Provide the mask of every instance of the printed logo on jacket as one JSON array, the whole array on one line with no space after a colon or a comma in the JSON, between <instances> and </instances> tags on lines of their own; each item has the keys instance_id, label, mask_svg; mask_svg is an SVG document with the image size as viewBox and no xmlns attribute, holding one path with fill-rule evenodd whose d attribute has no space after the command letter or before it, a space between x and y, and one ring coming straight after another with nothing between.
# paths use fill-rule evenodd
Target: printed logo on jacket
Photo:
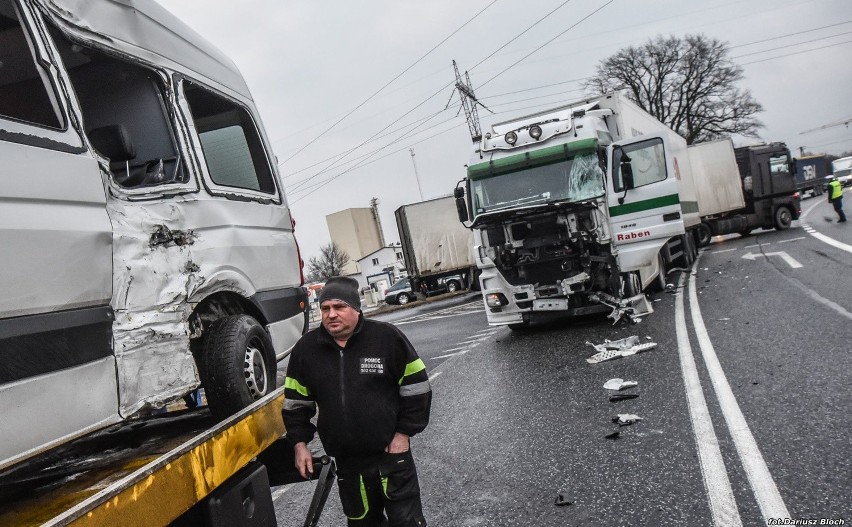
<instances>
[{"instance_id":1,"label":"printed logo on jacket","mask_svg":"<svg viewBox=\"0 0 852 527\"><path fill-rule=\"evenodd\" d=\"M384 374L384 368L383 359L379 357L362 357L360 360L360 374Z\"/></svg>"}]
</instances>

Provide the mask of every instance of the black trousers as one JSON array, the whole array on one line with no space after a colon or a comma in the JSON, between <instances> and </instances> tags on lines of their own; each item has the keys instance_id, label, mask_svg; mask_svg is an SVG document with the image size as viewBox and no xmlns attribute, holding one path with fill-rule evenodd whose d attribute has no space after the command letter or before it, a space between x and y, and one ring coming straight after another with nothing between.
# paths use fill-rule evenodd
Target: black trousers
<instances>
[{"instance_id":1,"label":"black trousers","mask_svg":"<svg viewBox=\"0 0 852 527\"><path fill-rule=\"evenodd\" d=\"M426 527L426 522L423 516L419 484L411 451L400 454L383 454L367 459L336 459L338 465L337 478L342 507L349 527Z\"/></svg>"},{"instance_id":2,"label":"black trousers","mask_svg":"<svg viewBox=\"0 0 852 527\"><path fill-rule=\"evenodd\" d=\"M836 213L838 214L839 218L839 222L846 222L846 217L843 210L842 205L842 197L832 201L832 204Z\"/></svg>"}]
</instances>

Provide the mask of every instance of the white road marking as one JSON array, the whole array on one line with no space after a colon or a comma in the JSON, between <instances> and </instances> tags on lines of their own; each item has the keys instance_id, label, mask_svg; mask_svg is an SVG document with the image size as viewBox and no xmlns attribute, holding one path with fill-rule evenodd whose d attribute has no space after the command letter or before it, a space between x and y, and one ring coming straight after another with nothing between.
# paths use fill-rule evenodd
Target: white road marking
<instances>
[{"instance_id":1,"label":"white road marking","mask_svg":"<svg viewBox=\"0 0 852 527\"><path fill-rule=\"evenodd\" d=\"M715 253L721 253L735 251L739 249L734 248L732 249L716 250L710 251L708 252Z\"/></svg>"},{"instance_id":2,"label":"white road marking","mask_svg":"<svg viewBox=\"0 0 852 527\"><path fill-rule=\"evenodd\" d=\"M765 522L771 518L791 518L776 485L731 389L711 342L702 318L695 285L695 275L690 275L689 280L689 296L692 322L702 355L722 412Z\"/></svg>"},{"instance_id":3,"label":"white road marking","mask_svg":"<svg viewBox=\"0 0 852 527\"><path fill-rule=\"evenodd\" d=\"M778 241L777 243L785 243L792 242L804 239L806 239L806 237L796 237L798 238L794 238L785 240Z\"/></svg>"},{"instance_id":4,"label":"white road marking","mask_svg":"<svg viewBox=\"0 0 852 527\"><path fill-rule=\"evenodd\" d=\"M692 427L699 458L701 471L710 506L714 526L719 527L733 526L738 527L742 524L728 475L721 453L718 441L704 396L691 347L685 320L683 294L676 297L676 337ZM679 287L683 287L686 274L681 274Z\"/></svg>"},{"instance_id":5,"label":"white road marking","mask_svg":"<svg viewBox=\"0 0 852 527\"><path fill-rule=\"evenodd\" d=\"M799 262L790 256L786 252L781 251L777 252L756 254L750 252L742 256L743 259L754 260L759 257L764 257L777 256L781 258L792 268L799 268L803 267Z\"/></svg>"},{"instance_id":6,"label":"white road marking","mask_svg":"<svg viewBox=\"0 0 852 527\"><path fill-rule=\"evenodd\" d=\"M402 325L417 322L439 320L444 318L474 314L484 311L484 306L478 299L470 302L449 308L433 312L416 315L394 322L394 325Z\"/></svg>"},{"instance_id":7,"label":"white road marking","mask_svg":"<svg viewBox=\"0 0 852 527\"><path fill-rule=\"evenodd\" d=\"M827 244L850 253L852 253L852 246L849 245L836 240L830 237L818 232L812 228L806 230L810 235L823 242Z\"/></svg>"},{"instance_id":8,"label":"white road marking","mask_svg":"<svg viewBox=\"0 0 852 527\"><path fill-rule=\"evenodd\" d=\"M438 377L444 372L440 371L427 376L430 381L432 381Z\"/></svg>"},{"instance_id":9,"label":"white road marking","mask_svg":"<svg viewBox=\"0 0 852 527\"><path fill-rule=\"evenodd\" d=\"M432 357L434 359L448 358L460 355L464 355L470 351L470 349L464 349L464 350L453 353Z\"/></svg>"},{"instance_id":10,"label":"white road marking","mask_svg":"<svg viewBox=\"0 0 852 527\"><path fill-rule=\"evenodd\" d=\"M759 247L771 244L768 241L767 243L755 244L743 247L743 249L747 249Z\"/></svg>"},{"instance_id":11,"label":"white road marking","mask_svg":"<svg viewBox=\"0 0 852 527\"><path fill-rule=\"evenodd\" d=\"M852 253L852 246L848 245L816 231L809 224L804 221L804 218L817 206L825 202L816 202L807 209L800 217L800 224L810 235L823 242L850 253Z\"/></svg>"}]
</instances>

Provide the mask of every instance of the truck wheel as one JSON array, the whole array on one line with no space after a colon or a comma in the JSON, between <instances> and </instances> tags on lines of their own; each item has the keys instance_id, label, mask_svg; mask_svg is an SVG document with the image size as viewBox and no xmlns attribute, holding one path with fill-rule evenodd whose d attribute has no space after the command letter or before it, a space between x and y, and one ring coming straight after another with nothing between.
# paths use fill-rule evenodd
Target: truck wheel
<instances>
[{"instance_id":1,"label":"truck wheel","mask_svg":"<svg viewBox=\"0 0 852 527\"><path fill-rule=\"evenodd\" d=\"M712 238L712 232L709 226L705 223L700 223L697 228L697 241L699 247L705 247L709 245Z\"/></svg>"},{"instance_id":2,"label":"truck wheel","mask_svg":"<svg viewBox=\"0 0 852 527\"><path fill-rule=\"evenodd\" d=\"M458 282L454 280L452 280L447 283L448 292L454 292L460 289L460 286Z\"/></svg>"},{"instance_id":3,"label":"truck wheel","mask_svg":"<svg viewBox=\"0 0 852 527\"><path fill-rule=\"evenodd\" d=\"M683 254L682 259L684 264L683 267L689 268L693 264L697 252L695 245L694 237L691 231L683 235L682 240L683 247L682 250Z\"/></svg>"},{"instance_id":4,"label":"truck wheel","mask_svg":"<svg viewBox=\"0 0 852 527\"><path fill-rule=\"evenodd\" d=\"M667 271L665 263L665 259L661 251L658 255L659 268L659 272L657 276L654 280L652 284L652 290L655 292L664 292L666 289L666 277L667 279L666 273Z\"/></svg>"},{"instance_id":5,"label":"truck wheel","mask_svg":"<svg viewBox=\"0 0 852 527\"><path fill-rule=\"evenodd\" d=\"M640 294L642 290L641 280L637 272L631 272L629 273L624 273L621 275L622 283L622 298L629 298Z\"/></svg>"},{"instance_id":6,"label":"truck wheel","mask_svg":"<svg viewBox=\"0 0 852 527\"><path fill-rule=\"evenodd\" d=\"M792 215L789 209L785 206L781 206L776 210L775 215L775 228L780 231L787 230L790 226L792 222Z\"/></svg>"},{"instance_id":7,"label":"truck wheel","mask_svg":"<svg viewBox=\"0 0 852 527\"><path fill-rule=\"evenodd\" d=\"M210 326L203 341L201 364L201 377L210 410L214 417L221 420L235 413L275 390L277 365L271 340L263 326L253 318L247 315L232 315L218 320Z\"/></svg>"},{"instance_id":8,"label":"truck wheel","mask_svg":"<svg viewBox=\"0 0 852 527\"><path fill-rule=\"evenodd\" d=\"M410 296L406 293L400 293L397 298L399 305L403 305L407 304L410 300Z\"/></svg>"}]
</instances>

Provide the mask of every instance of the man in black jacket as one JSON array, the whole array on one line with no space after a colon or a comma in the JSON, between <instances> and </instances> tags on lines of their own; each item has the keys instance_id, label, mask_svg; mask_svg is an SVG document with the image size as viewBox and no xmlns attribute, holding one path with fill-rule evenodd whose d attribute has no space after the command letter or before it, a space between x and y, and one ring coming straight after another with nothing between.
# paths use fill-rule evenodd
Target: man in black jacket
<instances>
[{"instance_id":1,"label":"man in black jacket","mask_svg":"<svg viewBox=\"0 0 852 527\"><path fill-rule=\"evenodd\" d=\"M410 437L424 430L428 423L431 404L431 389L424 364L404 334L390 324L365 319L361 313L357 281L346 276L328 279L319 297L323 325L303 336L292 351L286 377L283 416L289 442L294 445L296 466L303 478L313 471L312 456L307 446L317 430L327 454L335 458L338 469L338 485L342 504L349 526L370 527L384 525L386 512L390 527L425 526L417 476L410 448ZM316 428L310 421L320 408Z\"/></svg>"}]
</instances>

